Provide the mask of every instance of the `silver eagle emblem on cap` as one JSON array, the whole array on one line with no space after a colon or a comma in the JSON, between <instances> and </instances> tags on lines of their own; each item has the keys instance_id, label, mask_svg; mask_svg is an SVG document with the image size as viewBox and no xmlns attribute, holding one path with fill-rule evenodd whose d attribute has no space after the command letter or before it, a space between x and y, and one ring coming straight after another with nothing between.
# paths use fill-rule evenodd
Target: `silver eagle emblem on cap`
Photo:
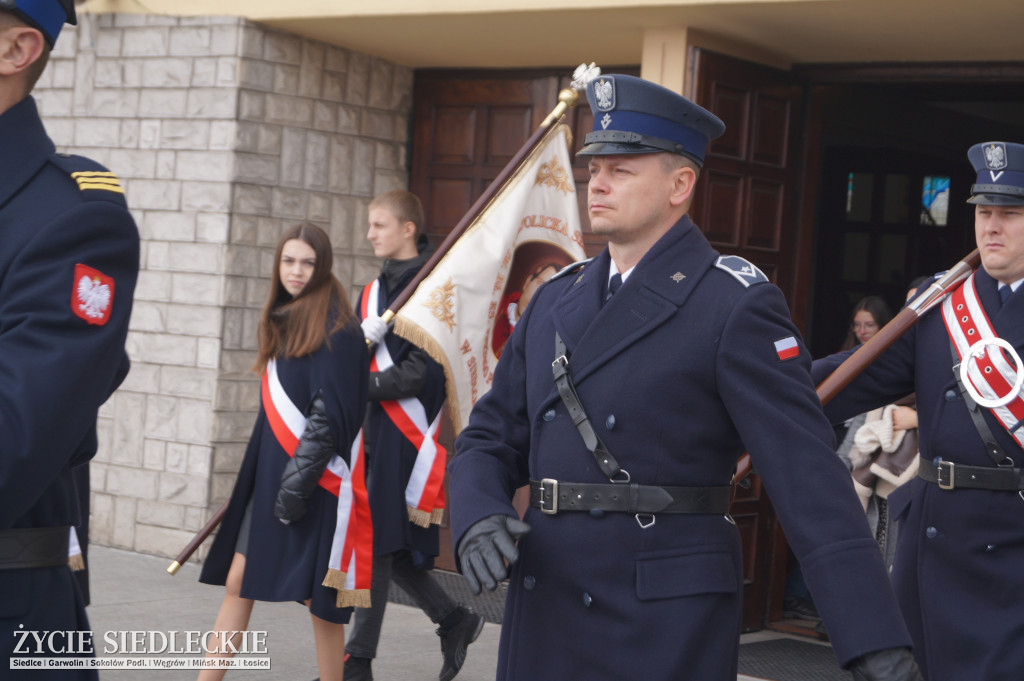
<instances>
[{"instance_id":1,"label":"silver eagle emblem on cap","mask_svg":"<svg viewBox=\"0 0 1024 681\"><path fill-rule=\"evenodd\" d=\"M596 99L596 109L603 112L612 111L615 107L615 97L616 99L614 79L612 77L602 76L594 83L594 92Z\"/></svg>"},{"instance_id":2,"label":"silver eagle emblem on cap","mask_svg":"<svg viewBox=\"0 0 1024 681\"><path fill-rule=\"evenodd\" d=\"M991 170L999 170L1004 169L1007 165L1007 157L1005 145L1001 143L988 144L984 149L984 153L987 168Z\"/></svg>"}]
</instances>

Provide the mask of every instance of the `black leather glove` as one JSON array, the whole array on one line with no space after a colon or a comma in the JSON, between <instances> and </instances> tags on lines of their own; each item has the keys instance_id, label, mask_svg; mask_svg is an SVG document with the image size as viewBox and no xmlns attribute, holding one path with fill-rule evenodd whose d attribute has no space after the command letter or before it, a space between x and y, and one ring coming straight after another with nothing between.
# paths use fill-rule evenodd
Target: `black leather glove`
<instances>
[{"instance_id":1,"label":"black leather glove","mask_svg":"<svg viewBox=\"0 0 1024 681\"><path fill-rule=\"evenodd\" d=\"M473 594L478 596L481 592L481 585L492 591L496 588L498 583L507 577L506 561L510 564L519 559L515 541L530 531L531 526L515 518L501 514L496 514L483 519L471 526L460 541L458 548L458 555L463 573Z\"/></svg>"},{"instance_id":2,"label":"black leather glove","mask_svg":"<svg viewBox=\"0 0 1024 681\"><path fill-rule=\"evenodd\" d=\"M922 675L910 650L906 648L892 648L869 653L858 658L851 664L850 670L855 681L923 681Z\"/></svg>"},{"instance_id":3,"label":"black leather glove","mask_svg":"<svg viewBox=\"0 0 1024 681\"><path fill-rule=\"evenodd\" d=\"M275 504L274 515L285 524L300 520L306 512L306 501L313 493L330 459L336 451L326 415L326 408L322 398L322 392L318 391L311 403L304 432L291 459L287 462L283 471L281 484Z\"/></svg>"}]
</instances>

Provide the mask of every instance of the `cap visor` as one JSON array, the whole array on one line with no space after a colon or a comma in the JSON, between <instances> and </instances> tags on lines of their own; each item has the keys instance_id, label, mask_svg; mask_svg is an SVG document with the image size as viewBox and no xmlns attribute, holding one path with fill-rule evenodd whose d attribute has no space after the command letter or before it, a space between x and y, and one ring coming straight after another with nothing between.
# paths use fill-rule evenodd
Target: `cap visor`
<instances>
[{"instance_id":1,"label":"cap visor","mask_svg":"<svg viewBox=\"0 0 1024 681\"><path fill-rule=\"evenodd\" d=\"M999 194L986 193L982 194L976 194L968 199L966 203L977 205L1024 205L1024 197L1017 195L1005 195Z\"/></svg>"},{"instance_id":2,"label":"cap visor","mask_svg":"<svg viewBox=\"0 0 1024 681\"><path fill-rule=\"evenodd\" d=\"M620 155L661 153L665 150L639 145L607 143L601 142L586 145L577 152L577 156Z\"/></svg>"}]
</instances>

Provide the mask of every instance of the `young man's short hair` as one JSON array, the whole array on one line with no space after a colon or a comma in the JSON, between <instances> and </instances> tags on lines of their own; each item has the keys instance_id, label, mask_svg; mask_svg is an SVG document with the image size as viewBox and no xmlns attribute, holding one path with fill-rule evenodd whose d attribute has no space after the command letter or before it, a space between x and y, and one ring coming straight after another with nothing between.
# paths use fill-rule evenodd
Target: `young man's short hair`
<instances>
[{"instance_id":1,"label":"young man's short hair","mask_svg":"<svg viewBox=\"0 0 1024 681\"><path fill-rule=\"evenodd\" d=\"M375 197L369 205L369 209L380 208L387 208L398 220L401 225L411 221L415 226L415 235L419 234L423 228L425 216L421 202L415 194L404 190L393 190Z\"/></svg>"}]
</instances>

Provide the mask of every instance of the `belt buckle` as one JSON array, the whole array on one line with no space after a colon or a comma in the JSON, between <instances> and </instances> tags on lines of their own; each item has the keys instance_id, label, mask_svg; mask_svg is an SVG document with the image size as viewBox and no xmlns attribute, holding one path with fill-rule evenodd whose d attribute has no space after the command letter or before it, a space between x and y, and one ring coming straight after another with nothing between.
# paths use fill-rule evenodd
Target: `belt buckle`
<instances>
[{"instance_id":1,"label":"belt buckle","mask_svg":"<svg viewBox=\"0 0 1024 681\"><path fill-rule=\"evenodd\" d=\"M955 462L942 460L937 464L937 483L940 489L947 490L951 490L955 488ZM943 483L943 472L944 468L947 472L948 476L947 482Z\"/></svg>"},{"instance_id":2,"label":"belt buckle","mask_svg":"<svg viewBox=\"0 0 1024 681\"><path fill-rule=\"evenodd\" d=\"M540 510L543 514L554 515L558 513L558 480L550 478L545 478L541 480ZM551 507L547 509L545 494L549 484L551 489Z\"/></svg>"}]
</instances>

